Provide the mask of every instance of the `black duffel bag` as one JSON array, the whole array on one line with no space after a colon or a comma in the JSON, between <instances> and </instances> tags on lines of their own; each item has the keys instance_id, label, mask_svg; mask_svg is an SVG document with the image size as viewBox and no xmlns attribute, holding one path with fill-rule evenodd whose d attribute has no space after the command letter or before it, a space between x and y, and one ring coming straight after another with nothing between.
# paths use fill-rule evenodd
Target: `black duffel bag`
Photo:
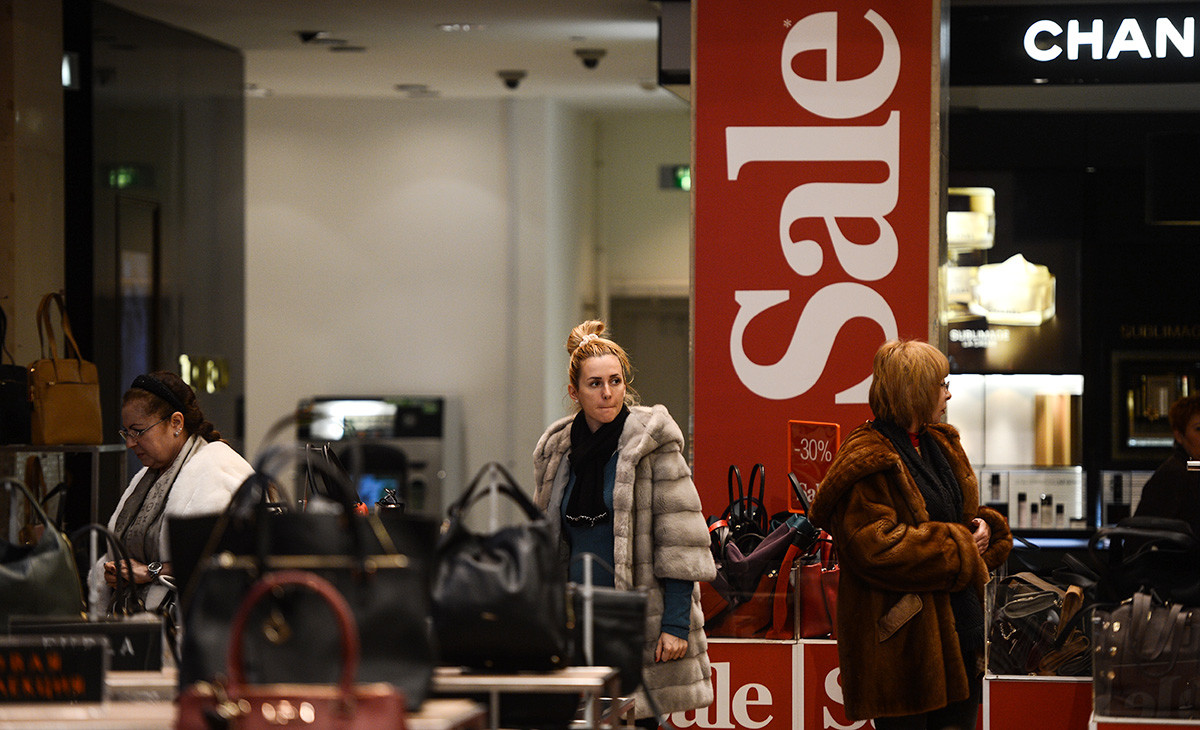
<instances>
[{"instance_id":1,"label":"black duffel bag","mask_svg":"<svg viewBox=\"0 0 1200 730\"><path fill-rule=\"evenodd\" d=\"M432 614L441 663L490 670L548 670L566 665L570 659L566 614L566 566L559 558L558 545L549 518L528 498L503 466L495 462L485 465L459 499L449 507L447 523L436 550ZM519 524L501 526L489 535L472 532L466 524L466 512L476 501L492 492L517 504L524 518Z\"/></svg>"}]
</instances>

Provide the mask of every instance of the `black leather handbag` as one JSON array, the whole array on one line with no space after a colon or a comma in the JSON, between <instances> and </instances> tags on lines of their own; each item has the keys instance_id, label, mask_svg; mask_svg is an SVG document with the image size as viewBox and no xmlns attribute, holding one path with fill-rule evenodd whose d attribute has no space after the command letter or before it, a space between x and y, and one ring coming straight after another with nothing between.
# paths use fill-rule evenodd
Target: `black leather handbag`
<instances>
[{"instance_id":1,"label":"black leather handbag","mask_svg":"<svg viewBox=\"0 0 1200 730\"><path fill-rule=\"evenodd\" d=\"M1196 677L1200 675L1200 609L1156 601L1148 592L1137 590L1129 601L1123 602L1109 613L1097 612L1094 628L1095 641L1094 706L1096 714L1120 717L1144 717L1190 719L1200 718L1200 709L1196 695Z\"/></svg>"},{"instance_id":2,"label":"black leather handbag","mask_svg":"<svg viewBox=\"0 0 1200 730\"><path fill-rule=\"evenodd\" d=\"M579 666L610 666L619 669L621 696L629 696L641 685L644 655L648 649L645 631L647 594L644 590L626 590L586 583L587 570L584 583L568 583L568 625L572 632L572 664ZM598 557L585 554L575 560L588 560L615 575L612 567Z\"/></svg>"},{"instance_id":3,"label":"black leather handbag","mask_svg":"<svg viewBox=\"0 0 1200 730\"><path fill-rule=\"evenodd\" d=\"M1118 524L1098 529L1089 540L1090 553L1100 572L1098 591L1100 600L1117 602L1128 599L1141 590L1152 591L1163 600L1176 602L1189 606L1200 606L1200 541L1185 521L1169 518L1133 516L1121 520ZM1107 551L1099 547L1106 542Z\"/></svg>"},{"instance_id":4,"label":"black leather handbag","mask_svg":"<svg viewBox=\"0 0 1200 730\"><path fill-rule=\"evenodd\" d=\"M433 617L441 663L490 670L547 670L567 665L569 659L566 620L566 566L559 560L558 547L548 517L527 497L502 465L490 462L477 475L462 496L449 509L447 526L437 546L433 593ZM518 505L527 521L501 527L489 535L470 532L463 519L473 503L493 490Z\"/></svg>"},{"instance_id":5,"label":"black leather handbag","mask_svg":"<svg viewBox=\"0 0 1200 730\"><path fill-rule=\"evenodd\" d=\"M288 511L265 497L275 483L264 468L267 452L256 471L238 491L222 515L170 519L172 554L177 563L185 552L195 556L197 543L204 546L191 569L182 565L180 605L183 635L179 676L181 689L223 673L234 613L253 583L263 574L285 569L311 571L333 584L349 603L360 635L362 651L358 675L363 682L388 682L401 689L411 710L423 703L431 685L435 654L429 624L429 570L437 524L415 517L355 514L353 488L327 464L314 461L331 483L338 483L336 509L317 510L310 501L306 512ZM264 600L254 607L249 625L256 628L244 635L246 681L330 684L338 682L338 662L313 662L311 656L338 656L338 637L322 599L310 592L296 592Z\"/></svg>"},{"instance_id":6,"label":"black leather handbag","mask_svg":"<svg viewBox=\"0 0 1200 730\"><path fill-rule=\"evenodd\" d=\"M0 539L0 632L7 632L10 618L22 616L66 616L81 617L83 610L82 588L70 542L59 531L26 487L17 479L5 478L1 491L7 496L18 493L27 500L31 508L44 525L44 529L38 541L31 545L14 544Z\"/></svg>"}]
</instances>

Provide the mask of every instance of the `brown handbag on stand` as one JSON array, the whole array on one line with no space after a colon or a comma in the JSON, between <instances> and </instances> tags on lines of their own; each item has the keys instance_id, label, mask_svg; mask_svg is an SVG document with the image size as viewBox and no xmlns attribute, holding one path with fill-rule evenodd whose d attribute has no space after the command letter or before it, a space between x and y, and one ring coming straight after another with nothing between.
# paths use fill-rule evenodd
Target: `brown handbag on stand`
<instances>
[{"instance_id":1,"label":"brown handbag on stand","mask_svg":"<svg viewBox=\"0 0 1200 730\"><path fill-rule=\"evenodd\" d=\"M405 703L398 689L387 683L357 684L355 680L359 656L359 636L349 605L333 585L314 573L296 570L282 570L268 573L253 585L243 600L234 618L228 649L227 666L224 681L199 682L187 687L179 697L176 730L210 730L215 727L235 727L244 730L265 730L293 723L316 729L373 730L380 728L403 730L406 726ZM317 593L331 609L341 644L340 677L336 685L312 684L246 684L242 641L253 606L269 594L296 588ZM336 661L332 656L312 656L313 662Z\"/></svg>"},{"instance_id":2,"label":"brown handbag on stand","mask_svg":"<svg viewBox=\"0 0 1200 730\"><path fill-rule=\"evenodd\" d=\"M37 319L42 358L30 365L29 376L30 399L32 403L31 440L35 445L103 444L103 430L97 369L94 363L84 360L71 330L62 293L52 292L44 296L38 308ZM63 350L65 357L60 357L50 310L51 303L58 305L64 341Z\"/></svg>"}]
</instances>

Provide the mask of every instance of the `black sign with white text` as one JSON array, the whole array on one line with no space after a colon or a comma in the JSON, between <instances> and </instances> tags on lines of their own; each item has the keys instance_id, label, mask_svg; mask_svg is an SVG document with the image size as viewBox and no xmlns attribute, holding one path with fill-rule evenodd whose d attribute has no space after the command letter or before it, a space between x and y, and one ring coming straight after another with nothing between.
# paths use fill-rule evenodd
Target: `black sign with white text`
<instances>
[{"instance_id":1,"label":"black sign with white text","mask_svg":"<svg viewBox=\"0 0 1200 730\"><path fill-rule=\"evenodd\" d=\"M1200 81L1200 60L1197 56L1197 20L1200 16L1200 3L1127 4L1102 5L972 6L950 8L950 85L955 86L1078 84L1173 83Z\"/></svg>"}]
</instances>

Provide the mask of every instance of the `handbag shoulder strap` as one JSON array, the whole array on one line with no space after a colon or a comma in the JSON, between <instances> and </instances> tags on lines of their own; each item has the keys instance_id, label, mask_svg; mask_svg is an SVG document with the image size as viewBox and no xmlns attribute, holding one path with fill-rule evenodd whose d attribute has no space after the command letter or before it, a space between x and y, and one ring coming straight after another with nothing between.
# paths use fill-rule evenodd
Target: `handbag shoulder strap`
<instances>
[{"instance_id":1,"label":"handbag shoulder strap","mask_svg":"<svg viewBox=\"0 0 1200 730\"><path fill-rule=\"evenodd\" d=\"M473 503L490 489L495 488L497 492L508 497L519 506L530 520L537 521L545 518L542 512L525 493L518 487L516 481L504 466L498 462L490 462L480 470L460 498L453 503L448 510L451 522L455 522Z\"/></svg>"},{"instance_id":2,"label":"handbag shoulder strap","mask_svg":"<svg viewBox=\"0 0 1200 730\"><path fill-rule=\"evenodd\" d=\"M39 503L43 503L46 497L46 486L43 468L39 457L34 454L26 458L25 471L25 484L29 489L30 492Z\"/></svg>"},{"instance_id":3,"label":"handbag shoulder strap","mask_svg":"<svg viewBox=\"0 0 1200 730\"><path fill-rule=\"evenodd\" d=\"M117 566L116 575L117 589L119 590L124 582L131 587L135 585L132 570L131 559L120 540L107 526L99 523L89 523L73 531L68 539L73 543L80 542L82 537L90 533L96 533L104 538L107 548Z\"/></svg>"},{"instance_id":4,"label":"handbag shoulder strap","mask_svg":"<svg viewBox=\"0 0 1200 730\"><path fill-rule=\"evenodd\" d=\"M14 488L26 498L31 508L40 519L48 531L54 528L41 504L30 491L26 484L19 480L11 477L7 477L3 479L3 488L8 491Z\"/></svg>"},{"instance_id":5,"label":"handbag shoulder strap","mask_svg":"<svg viewBox=\"0 0 1200 730\"><path fill-rule=\"evenodd\" d=\"M38 319L39 339L43 357L49 356L49 359L70 359L83 360L82 355L71 329L63 295L58 292L51 292L44 296L39 305L37 315ZM50 310L51 303L56 304L60 315L60 322L64 337L63 358L59 358L58 346ZM47 350L47 339L49 346Z\"/></svg>"},{"instance_id":6,"label":"handbag shoulder strap","mask_svg":"<svg viewBox=\"0 0 1200 730\"><path fill-rule=\"evenodd\" d=\"M2 355L7 355L8 359L15 365L16 363L15 359L7 346L7 315L2 307L0 307L0 364L3 360Z\"/></svg>"},{"instance_id":7,"label":"handbag shoulder strap","mask_svg":"<svg viewBox=\"0 0 1200 730\"><path fill-rule=\"evenodd\" d=\"M1031 572L1021 572L1014 575L1013 579L1022 581L1043 591L1048 591L1054 593L1061 600L1065 598L1066 592L1064 589L1045 580Z\"/></svg>"}]
</instances>

